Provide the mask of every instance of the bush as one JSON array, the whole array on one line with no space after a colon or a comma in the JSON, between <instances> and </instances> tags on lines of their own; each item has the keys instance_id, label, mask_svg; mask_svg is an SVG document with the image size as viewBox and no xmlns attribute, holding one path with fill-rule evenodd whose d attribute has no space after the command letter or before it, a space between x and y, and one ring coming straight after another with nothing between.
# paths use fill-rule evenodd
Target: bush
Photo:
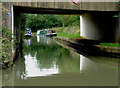
<instances>
[{"instance_id":1,"label":"bush","mask_svg":"<svg viewBox=\"0 0 120 88\"><path fill-rule=\"evenodd\" d=\"M12 57L11 59L12 55L12 50L11 45L12 47L11 42L12 38L12 34L7 28L3 27L2 30L2 39L1 37L2 45L2 53L1 54L2 58L2 62L0 63L2 66L2 68L4 68L9 64L7 63L12 63L12 59L11 61Z\"/></svg>"}]
</instances>

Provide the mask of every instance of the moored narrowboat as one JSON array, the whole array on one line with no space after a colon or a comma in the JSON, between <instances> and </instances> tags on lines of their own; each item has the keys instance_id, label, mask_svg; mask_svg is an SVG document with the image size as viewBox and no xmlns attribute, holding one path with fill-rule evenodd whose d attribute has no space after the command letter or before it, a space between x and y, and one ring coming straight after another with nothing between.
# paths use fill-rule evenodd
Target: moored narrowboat
<instances>
[{"instance_id":1,"label":"moored narrowboat","mask_svg":"<svg viewBox=\"0 0 120 88\"><path fill-rule=\"evenodd\" d=\"M46 36L52 37L53 36L57 36L57 35L54 30L48 30Z\"/></svg>"},{"instance_id":2,"label":"moored narrowboat","mask_svg":"<svg viewBox=\"0 0 120 88\"><path fill-rule=\"evenodd\" d=\"M32 28L26 28L25 33L26 38L27 37L31 37L32 36L31 29Z\"/></svg>"}]
</instances>

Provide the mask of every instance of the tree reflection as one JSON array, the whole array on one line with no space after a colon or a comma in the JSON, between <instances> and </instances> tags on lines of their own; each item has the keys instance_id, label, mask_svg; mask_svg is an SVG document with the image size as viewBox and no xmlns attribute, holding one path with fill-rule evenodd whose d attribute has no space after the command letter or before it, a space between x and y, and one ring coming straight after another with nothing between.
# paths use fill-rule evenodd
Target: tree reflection
<instances>
[{"instance_id":1,"label":"tree reflection","mask_svg":"<svg viewBox=\"0 0 120 88\"><path fill-rule=\"evenodd\" d=\"M35 37L32 39L31 46L27 47L25 45L24 52L25 56L30 55L32 56L30 57L35 57L37 61L37 64L39 64L39 68L43 68L50 69L52 66L53 68L53 63L55 62L59 69L60 73L67 72L75 72L80 70L79 67L80 63L79 58L80 56L73 52L72 52L69 50L60 46L61 45L56 44L53 39L45 37L41 37L39 38L40 40L41 41L37 42L39 40L35 39L37 37ZM47 44L47 42L45 42L45 40L48 41L50 40L52 43L53 44ZM28 56L27 58L29 58Z\"/></svg>"}]
</instances>

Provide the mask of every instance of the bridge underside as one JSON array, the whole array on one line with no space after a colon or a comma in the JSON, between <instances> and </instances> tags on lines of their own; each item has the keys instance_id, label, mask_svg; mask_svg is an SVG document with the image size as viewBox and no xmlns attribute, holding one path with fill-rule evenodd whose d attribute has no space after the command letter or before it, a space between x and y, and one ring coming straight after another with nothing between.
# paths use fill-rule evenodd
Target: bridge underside
<instances>
[{"instance_id":1,"label":"bridge underside","mask_svg":"<svg viewBox=\"0 0 120 88\"><path fill-rule=\"evenodd\" d=\"M47 8L43 8L29 7L24 7L18 6L14 6L14 11L17 12L22 13L35 14L59 14L57 15L64 14L68 14L69 15L70 14L79 15L84 13L85 11L80 10L82 11L74 10L60 9Z\"/></svg>"},{"instance_id":2,"label":"bridge underside","mask_svg":"<svg viewBox=\"0 0 120 88\"><path fill-rule=\"evenodd\" d=\"M20 43L21 41L21 29L22 31L21 26L21 20L20 15L21 13L34 14L47 14L62 15L77 15L84 14L84 11L74 10L60 9L45 8L41 8L29 7L15 6L13 6L13 10L14 18L13 16L14 20L14 29L13 27L14 31L13 33L17 36L17 39Z\"/></svg>"},{"instance_id":3,"label":"bridge underside","mask_svg":"<svg viewBox=\"0 0 120 88\"><path fill-rule=\"evenodd\" d=\"M98 40L104 42L113 42L120 41L120 21L119 17L113 17L117 14L119 13L117 12L88 12L80 16L80 28L81 36L82 36L88 39Z\"/></svg>"}]
</instances>

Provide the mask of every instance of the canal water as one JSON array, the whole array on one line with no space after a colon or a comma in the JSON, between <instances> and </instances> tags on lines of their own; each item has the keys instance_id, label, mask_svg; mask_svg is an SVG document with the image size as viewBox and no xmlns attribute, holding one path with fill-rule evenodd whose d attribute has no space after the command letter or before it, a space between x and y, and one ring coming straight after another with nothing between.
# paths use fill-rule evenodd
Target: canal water
<instances>
[{"instance_id":1,"label":"canal water","mask_svg":"<svg viewBox=\"0 0 120 88\"><path fill-rule=\"evenodd\" d=\"M33 36L33 37L25 39L24 40L23 49L22 54L18 57L13 66L4 70L2 70L2 85L5 86L117 86L118 84L118 61L116 58L100 57L90 56L86 57L77 53L74 51L70 49L68 49L60 45L52 38L41 36Z\"/></svg>"}]
</instances>

